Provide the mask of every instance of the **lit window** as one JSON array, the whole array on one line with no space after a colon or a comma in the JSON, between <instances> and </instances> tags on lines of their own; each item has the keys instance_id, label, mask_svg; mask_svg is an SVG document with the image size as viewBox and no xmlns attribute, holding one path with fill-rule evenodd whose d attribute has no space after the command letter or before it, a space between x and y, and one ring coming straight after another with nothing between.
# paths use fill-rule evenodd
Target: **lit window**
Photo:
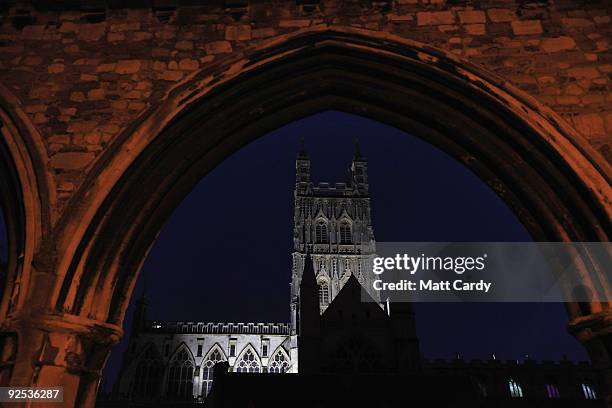
<instances>
[{"instance_id":1,"label":"lit window","mask_svg":"<svg viewBox=\"0 0 612 408\"><path fill-rule=\"evenodd\" d=\"M220 351L218 347L214 347L216 348L211 352L209 354L205 362L202 366L202 393L204 397L208 395L211 389L213 381L213 373L215 364L219 362L226 361L223 355Z\"/></svg>"},{"instance_id":2,"label":"lit window","mask_svg":"<svg viewBox=\"0 0 612 408\"><path fill-rule=\"evenodd\" d=\"M272 373L285 373L289 366L288 359L286 355L282 350L278 350L278 351L274 356L269 364L268 372Z\"/></svg>"},{"instance_id":3,"label":"lit window","mask_svg":"<svg viewBox=\"0 0 612 408\"><path fill-rule=\"evenodd\" d=\"M327 226L323 221L319 221L316 226L315 229L315 242L318 243L328 243L328 231Z\"/></svg>"},{"instance_id":4,"label":"lit window","mask_svg":"<svg viewBox=\"0 0 612 408\"><path fill-rule=\"evenodd\" d=\"M520 398L524 397L522 388L519 383L512 379L511 378L508 382L510 394L512 398Z\"/></svg>"},{"instance_id":5,"label":"lit window","mask_svg":"<svg viewBox=\"0 0 612 408\"><path fill-rule=\"evenodd\" d=\"M193 398L193 387L194 365L188 352L184 348L177 353L170 364L168 372L168 382L167 393L168 397L178 399L183 399L187 400Z\"/></svg>"},{"instance_id":6,"label":"lit window","mask_svg":"<svg viewBox=\"0 0 612 408\"><path fill-rule=\"evenodd\" d=\"M340 243L343 244L349 244L352 242L352 238L351 227L349 223L345 221L341 223L340 228Z\"/></svg>"},{"instance_id":7,"label":"lit window","mask_svg":"<svg viewBox=\"0 0 612 408\"><path fill-rule=\"evenodd\" d=\"M324 282L322 282L319 286L319 300L321 305L325 305L330 302L329 301L329 289L328 285Z\"/></svg>"},{"instance_id":8,"label":"lit window","mask_svg":"<svg viewBox=\"0 0 612 408\"><path fill-rule=\"evenodd\" d=\"M593 387L589 384L584 383L582 384L581 385L582 391L585 398L585 399L594 400L597 398Z\"/></svg>"},{"instance_id":9,"label":"lit window","mask_svg":"<svg viewBox=\"0 0 612 408\"><path fill-rule=\"evenodd\" d=\"M269 341L267 340L263 340L262 347L262 356L264 357L268 357Z\"/></svg>"},{"instance_id":10,"label":"lit window","mask_svg":"<svg viewBox=\"0 0 612 408\"><path fill-rule=\"evenodd\" d=\"M548 398L560 398L560 394L558 389L556 385L552 384L546 384L546 389Z\"/></svg>"},{"instance_id":11,"label":"lit window","mask_svg":"<svg viewBox=\"0 0 612 408\"><path fill-rule=\"evenodd\" d=\"M235 371L242 373L258 373L261 371L260 367L259 360L256 355L253 351L252 348L248 348L242 355L238 362L235 366Z\"/></svg>"}]
</instances>

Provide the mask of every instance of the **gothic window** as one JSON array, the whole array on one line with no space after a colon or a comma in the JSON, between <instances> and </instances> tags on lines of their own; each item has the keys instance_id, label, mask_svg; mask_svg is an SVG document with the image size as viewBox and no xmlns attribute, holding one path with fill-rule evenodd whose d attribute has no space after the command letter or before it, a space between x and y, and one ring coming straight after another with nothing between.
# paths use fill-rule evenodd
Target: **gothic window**
<instances>
[{"instance_id":1,"label":"gothic window","mask_svg":"<svg viewBox=\"0 0 612 408\"><path fill-rule=\"evenodd\" d=\"M284 373L288 370L289 364L288 359L286 355L283 351L279 349L272 359L268 369L269 373Z\"/></svg>"},{"instance_id":2,"label":"gothic window","mask_svg":"<svg viewBox=\"0 0 612 408\"><path fill-rule=\"evenodd\" d=\"M306 199L304 202L304 216L307 217L312 214L312 203L310 200Z\"/></svg>"},{"instance_id":3,"label":"gothic window","mask_svg":"<svg viewBox=\"0 0 612 408\"><path fill-rule=\"evenodd\" d=\"M255 353L253 352L252 348L249 347L242 355L240 359L235 366L235 371L243 373L257 373L261 371L260 366L259 360Z\"/></svg>"},{"instance_id":4,"label":"gothic window","mask_svg":"<svg viewBox=\"0 0 612 408\"><path fill-rule=\"evenodd\" d=\"M319 221L316 226L315 229L315 242L318 243L327 243L329 242L328 237L328 229L326 223L323 221Z\"/></svg>"},{"instance_id":5,"label":"gothic window","mask_svg":"<svg viewBox=\"0 0 612 408\"><path fill-rule=\"evenodd\" d=\"M556 385L552 384L546 384L546 389L548 398L560 398L560 394L558 389Z\"/></svg>"},{"instance_id":6,"label":"gothic window","mask_svg":"<svg viewBox=\"0 0 612 408\"><path fill-rule=\"evenodd\" d=\"M325 305L329 303L329 288L327 284L328 283L322 282L319 285L319 300L321 305Z\"/></svg>"},{"instance_id":7,"label":"gothic window","mask_svg":"<svg viewBox=\"0 0 612 408\"><path fill-rule=\"evenodd\" d=\"M193 396L193 388L194 366L193 362L187 350L183 347L173 358L169 366L168 377L168 384L167 393L169 397L179 399L191 399Z\"/></svg>"},{"instance_id":8,"label":"gothic window","mask_svg":"<svg viewBox=\"0 0 612 408\"><path fill-rule=\"evenodd\" d=\"M581 384L582 391L585 398L585 399L594 400L597 398L595 392L594 388L589 384L585 383Z\"/></svg>"},{"instance_id":9,"label":"gothic window","mask_svg":"<svg viewBox=\"0 0 612 408\"><path fill-rule=\"evenodd\" d=\"M345 221L341 223L340 228L340 243L343 244L350 244L352 241L351 224Z\"/></svg>"},{"instance_id":10,"label":"gothic window","mask_svg":"<svg viewBox=\"0 0 612 408\"><path fill-rule=\"evenodd\" d=\"M132 390L133 396L141 398L146 397L151 398L156 397L161 384L163 369L162 363L157 353L152 345L146 348L146 350L138 362L136 368L134 376L134 381Z\"/></svg>"},{"instance_id":11,"label":"gothic window","mask_svg":"<svg viewBox=\"0 0 612 408\"><path fill-rule=\"evenodd\" d=\"M510 396L514 398L521 398L525 395L523 395L523 391L521 385L513 379L510 379L508 382Z\"/></svg>"},{"instance_id":12,"label":"gothic window","mask_svg":"<svg viewBox=\"0 0 612 408\"><path fill-rule=\"evenodd\" d=\"M225 358L221 352L218 347L214 347L202 365L202 393L204 397L208 395L211 389L213 381L213 375L214 367L216 363L225 361Z\"/></svg>"}]
</instances>

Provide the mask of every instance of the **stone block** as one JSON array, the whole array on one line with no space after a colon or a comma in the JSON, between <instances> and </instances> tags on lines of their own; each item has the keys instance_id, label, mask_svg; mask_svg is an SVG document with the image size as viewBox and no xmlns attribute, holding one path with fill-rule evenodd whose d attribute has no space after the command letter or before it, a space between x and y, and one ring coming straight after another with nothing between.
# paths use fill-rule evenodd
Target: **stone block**
<instances>
[{"instance_id":1,"label":"stone block","mask_svg":"<svg viewBox=\"0 0 612 408\"><path fill-rule=\"evenodd\" d=\"M586 136L603 136L606 134L603 117L598 114L594 113L588 113L574 116L574 124L579 132Z\"/></svg>"},{"instance_id":2,"label":"stone block","mask_svg":"<svg viewBox=\"0 0 612 408\"><path fill-rule=\"evenodd\" d=\"M485 24L468 24L464 26L467 33L471 35L482 35L486 34Z\"/></svg>"},{"instance_id":3,"label":"stone block","mask_svg":"<svg viewBox=\"0 0 612 408\"><path fill-rule=\"evenodd\" d=\"M225 32L225 39L229 41L235 41L250 40L252 37L251 26L247 24L242 24L240 25L230 25L226 27Z\"/></svg>"},{"instance_id":4,"label":"stone block","mask_svg":"<svg viewBox=\"0 0 612 408\"><path fill-rule=\"evenodd\" d=\"M290 19L288 20L281 20L279 23L279 27L284 28L302 28L310 26L311 21L307 19Z\"/></svg>"},{"instance_id":5,"label":"stone block","mask_svg":"<svg viewBox=\"0 0 612 408\"><path fill-rule=\"evenodd\" d=\"M182 40L184 41L179 41L175 44L175 48L179 50L184 51L193 50L193 43L192 41L188 41Z\"/></svg>"},{"instance_id":6,"label":"stone block","mask_svg":"<svg viewBox=\"0 0 612 408\"><path fill-rule=\"evenodd\" d=\"M73 121L68 127L68 132L71 133L84 133L92 131L97 125L99 123L95 121Z\"/></svg>"},{"instance_id":7,"label":"stone block","mask_svg":"<svg viewBox=\"0 0 612 408\"><path fill-rule=\"evenodd\" d=\"M199 68L199 63L197 60L193 59L186 58L179 61L178 68L182 70L186 70L190 71L195 70Z\"/></svg>"},{"instance_id":8,"label":"stone block","mask_svg":"<svg viewBox=\"0 0 612 408\"><path fill-rule=\"evenodd\" d=\"M506 9L495 8L487 10L488 17L491 21L495 23L509 22L513 21L517 19L516 13L514 10Z\"/></svg>"},{"instance_id":9,"label":"stone block","mask_svg":"<svg viewBox=\"0 0 612 408\"><path fill-rule=\"evenodd\" d=\"M182 79L183 77L183 72L181 71L170 70L162 72L158 75L158 79L169 81L178 81Z\"/></svg>"},{"instance_id":10,"label":"stone block","mask_svg":"<svg viewBox=\"0 0 612 408\"><path fill-rule=\"evenodd\" d=\"M436 25L447 25L454 24L455 20L454 14L450 11L434 11L430 12L417 12L417 25L421 26Z\"/></svg>"},{"instance_id":11,"label":"stone block","mask_svg":"<svg viewBox=\"0 0 612 408\"><path fill-rule=\"evenodd\" d=\"M64 72L64 68L65 68L64 64L58 63L54 64L52 64L48 67L47 71L51 74L55 74Z\"/></svg>"},{"instance_id":12,"label":"stone block","mask_svg":"<svg viewBox=\"0 0 612 408\"><path fill-rule=\"evenodd\" d=\"M565 36L560 37L552 38L546 38L542 40L541 47L543 51L551 53L566 50L573 49L577 46L573 38Z\"/></svg>"},{"instance_id":13,"label":"stone block","mask_svg":"<svg viewBox=\"0 0 612 408\"><path fill-rule=\"evenodd\" d=\"M470 10L466 11L459 11L458 13L460 22L463 24L474 24L485 23L486 21L485 12L478 10Z\"/></svg>"},{"instance_id":14,"label":"stone block","mask_svg":"<svg viewBox=\"0 0 612 408\"><path fill-rule=\"evenodd\" d=\"M581 29L593 27L594 25L593 21L583 18L563 18L561 21L563 26L567 27L568 28Z\"/></svg>"},{"instance_id":15,"label":"stone block","mask_svg":"<svg viewBox=\"0 0 612 408\"><path fill-rule=\"evenodd\" d=\"M96 89L93 89L87 92L87 99L90 100L101 100L105 99L105 93L104 89L100 88Z\"/></svg>"},{"instance_id":16,"label":"stone block","mask_svg":"<svg viewBox=\"0 0 612 408\"><path fill-rule=\"evenodd\" d=\"M51 166L56 169L65 170L76 170L81 169L87 166L92 162L95 157L94 153L90 152L65 152L61 153L58 153L51 157L50 162Z\"/></svg>"},{"instance_id":17,"label":"stone block","mask_svg":"<svg viewBox=\"0 0 612 408\"><path fill-rule=\"evenodd\" d=\"M115 72L119 74L131 74L135 73L139 71L141 67L141 62L138 60L120 60L116 65Z\"/></svg>"},{"instance_id":18,"label":"stone block","mask_svg":"<svg viewBox=\"0 0 612 408\"><path fill-rule=\"evenodd\" d=\"M99 23L97 24L83 24L80 28L77 37L80 40L88 42L98 41L105 35L106 31L106 27L105 23Z\"/></svg>"},{"instance_id":19,"label":"stone block","mask_svg":"<svg viewBox=\"0 0 612 408\"><path fill-rule=\"evenodd\" d=\"M511 22L513 33L516 35L532 35L541 34L543 31L541 23L539 20L519 20Z\"/></svg>"},{"instance_id":20,"label":"stone block","mask_svg":"<svg viewBox=\"0 0 612 408\"><path fill-rule=\"evenodd\" d=\"M217 54L228 53L232 52L232 47L230 42L228 41L215 41L205 45L205 49L207 54Z\"/></svg>"},{"instance_id":21,"label":"stone block","mask_svg":"<svg viewBox=\"0 0 612 408\"><path fill-rule=\"evenodd\" d=\"M581 79L585 78L588 79L592 79L597 78L600 74L596 67L592 66L585 66L581 67L576 67L568 69L568 74L572 77L577 79Z\"/></svg>"}]
</instances>

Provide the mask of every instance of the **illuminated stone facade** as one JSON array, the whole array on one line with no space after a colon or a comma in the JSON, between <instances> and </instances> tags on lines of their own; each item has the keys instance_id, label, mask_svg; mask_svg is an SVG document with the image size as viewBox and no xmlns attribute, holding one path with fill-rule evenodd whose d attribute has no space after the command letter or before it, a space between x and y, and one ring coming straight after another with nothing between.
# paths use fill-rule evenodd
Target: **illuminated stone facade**
<instances>
[{"instance_id":1,"label":"illuminated stone facade","mask_svg":"<svg viewBox=\"0 0 612 408\"><path fill-rule=\"evenodd\" d=\"M310 160L303 147L296 161L296 174L294 222L294 245L291 292L291 323L214 323L192 322L151 322L146 319L146 299L140 299L135 324L118 387L119 394L128 398L141 399L152 395L170 398L204 398L208 393L212 380L212 369L215 362L227 361L232 372L298 372L298 347L300 283L307 253L311 254L317 281L320 313L324 312L352 275L365 287L373 274L365 272L370 258L374 256L375 244L371 219L367 161L356 146L347 182L334 184L322 183L316 185L310 181Z\"/></svg>"}]
</instances>

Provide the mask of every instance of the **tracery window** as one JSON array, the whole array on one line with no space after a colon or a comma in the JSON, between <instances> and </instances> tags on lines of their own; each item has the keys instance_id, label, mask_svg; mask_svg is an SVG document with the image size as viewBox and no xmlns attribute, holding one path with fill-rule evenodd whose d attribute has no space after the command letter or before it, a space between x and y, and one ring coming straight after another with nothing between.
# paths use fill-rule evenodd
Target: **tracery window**
<instances>
[{"instance_id":1,"label":"tracery window","mask_svg":"<svg viewBox=\"0 0 612 408\"><path fill-rule=\"evenodd\" d=\"M316 226L315 229L315 242L318 243L327 243L329 242L328 235L328 229L326 223L323 221L319 221Z\"/></svg>"},{"instance_id":2,"label":"tracery window","mask_svg":"<svg viewBox=\"0 0 612 408\"><path fill-rule=\"evenodd\" d=\"M508 382L509 389L511 397L516 398L520 398L524 397L522 388L519 383L517 383L514 379L510 379Z\"/></svg>"},{"instance_id":3,"label":"tracery window","mask_svg":"<svg viewBox=\"0 0 612 408\"><path fill-rule=\"evenodd\" d=\"M585 398L585 399L594 400L597 398L596 395L594 388L589 384L585 383L581 384L582 391Z\"/></svg>"},{"instance_id":4,"label":"tracery window","mask_svg":"<svg viewBox=\"0 0 612 408\"><path fill-rule=\"evenodd\" d=\"M343 244L350 244L352 241L351 224L345 221L341 223L340 228L340 243Z\"/></svg>"},{"instance_id":5,"label":"tracery window","mask_svg":"<svg viewBox=\"0 0 612 408\"><path fill-rule=\"evenodd\" d=\"M251 348L248 348L242 355L240 359L235 366L235 371L245 373L257 373L261 371L259 360Z\"/></svg>"},{"instance_id":6,"label":"tracery window","mask_svg":"<svg viewBox=\"0 0 612 408\"><path fill-rule=\"evenodd\" d=\"M225 361L225 358L218 348L215 348L209 355L206 360L202 365L202 395L207 396L211 389L213 382L213 373L215 364Z\"/></svg>"},{"instance_id":7,"label":"tracery window","mask_svg":"<svg viewBox=\"0 0 612 408\"><path fill-rule=\"evenodd\" d=\"M181 399L189 399L193 398L193 387L194 365L187 350L184 347L172 360L169 367L168 380L167 395L172 398Z\"/></svg>"},{"instance_id":8,"label":"tracery window","mask_svg":"<svg viewBox=\"0 0 612 408\"><path fill-rule=\"evenodd\" d=\"M560 394L558 389L556 385L552 384L546 384L546 389L548 398L560 398Z\"/></svg>"},{"instance_id":9,"label":"tracery window","mask_svg":"<svg viewBox=\"0 0 612 408\"><path fill-rule=\"evenodd\" d=\"M145 397L153 398L157 396L160 388L163 372L163 366L161 361L153 346L149 346L137 364L134 376L134 382L132 390L133 395L140 398Z\"/></svg>"},{"instance_id":10,"label":"tracery window","mask_svg":"<svg viewBox=\"0 0 612 408\"><path fill-rule=\"evenodd\" d=\"M326 282L321 282L319 285L319 300L321 305L325 305L329 303L329 287Z\"/></svg>"},{"instance_id":11,"label":"tracery window","mask_svg":"<svg viewBox=\"0 0 612 408\"><path fill-rule=\"evenodd\" d=\"M285 354L280 350L278 350L271 360L271 364L270 362L268 371L271 373L285 373L289 367L289 363L287 358Z\"/></svg>"}]
</instances>

